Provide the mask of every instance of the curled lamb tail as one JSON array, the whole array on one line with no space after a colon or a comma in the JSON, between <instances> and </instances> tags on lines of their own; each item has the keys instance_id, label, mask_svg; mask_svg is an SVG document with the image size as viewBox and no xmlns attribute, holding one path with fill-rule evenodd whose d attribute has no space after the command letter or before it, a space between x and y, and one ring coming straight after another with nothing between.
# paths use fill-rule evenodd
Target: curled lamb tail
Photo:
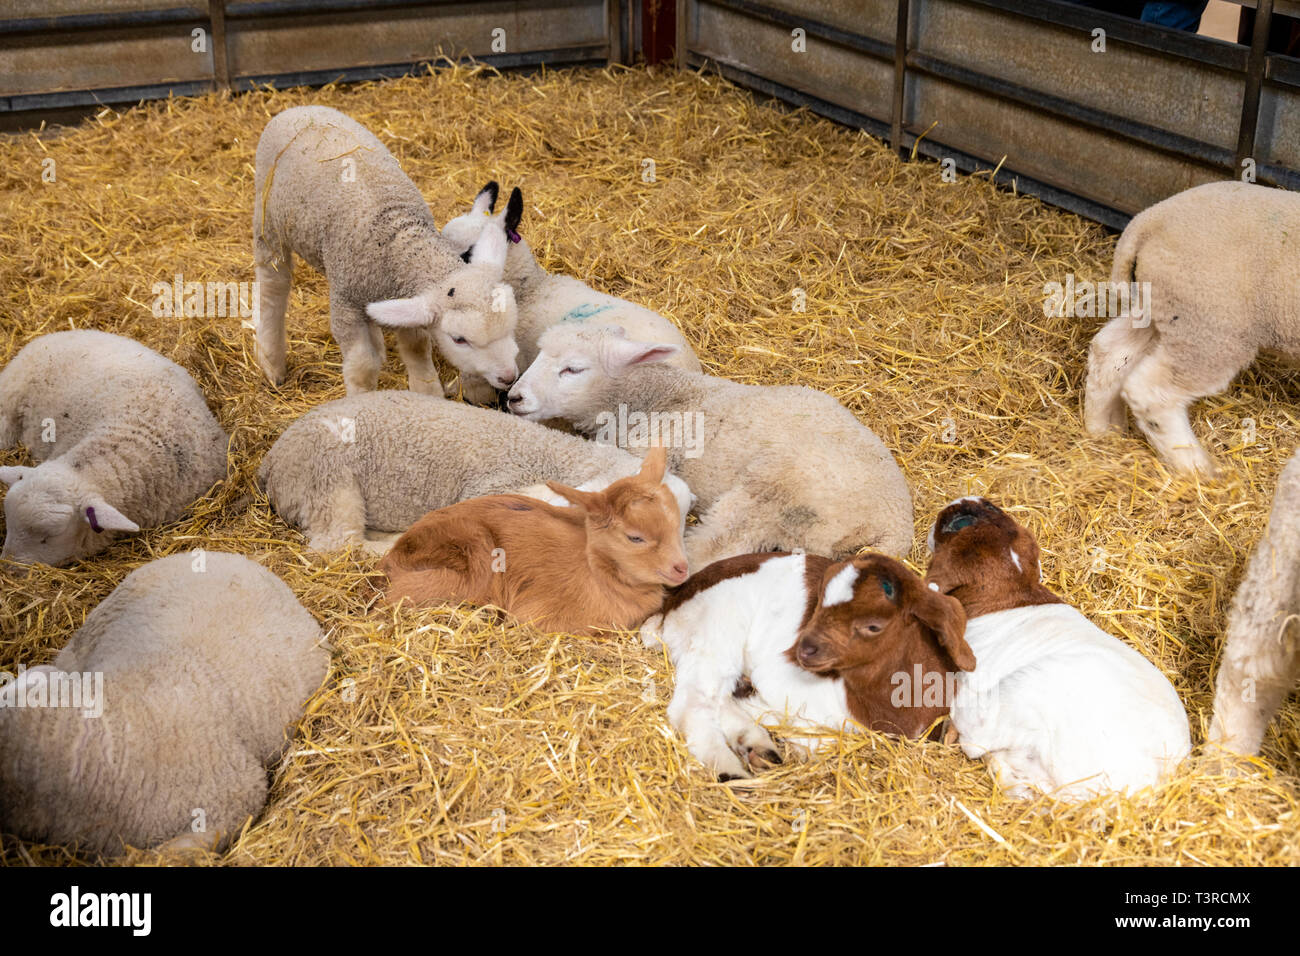
<instances>
[{"instance_id":1,"label":"curled lamb tail","mask_svg":"<svg viewBox=\"0 0 1300 956\"><path fill-rule=\"evenodd\" d=\"M1151 302L1143 301L1142 312L1117 317L1108 322L1095 336L1089 349L1087 378L1085 387L1084 414L1085 427L1090 434L1099 435L1112 429L1123 430L1126 422L1122 391L1126 378L1155 343L1155 330L1151 320ZM1133 281L1141 235L1140 230L1132 225L1123 234L1117 244L1111 279L1112 284L1122 283L1127 285Z\"/></svg>"}]
</instances>

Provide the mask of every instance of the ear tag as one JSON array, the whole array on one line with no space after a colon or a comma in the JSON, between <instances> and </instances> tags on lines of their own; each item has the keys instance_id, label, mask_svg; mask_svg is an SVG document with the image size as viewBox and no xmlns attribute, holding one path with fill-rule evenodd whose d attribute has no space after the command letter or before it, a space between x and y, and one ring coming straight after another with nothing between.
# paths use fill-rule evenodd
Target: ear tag
<instances>
[{"instance_id":1,"label":"ear tag","mask_svg":"<svg viewBox=\"0 0 1300 956\"><path fill-rule=\"evenodd\" d=\"M893 601L895 594L895 588L892 582L882 578L880 582L882 590L886 597Z\"/></svg>"},{"instance_id":2,"label":"ear tag","mask_svg":"<svg viewBox=\"0 0 1300 956\"><path fill-rule=\"evenodd\" d=\"M521 241L521 237L515 230L507 230L506 234L509 242L513 243L517 243Z\"/></svg>"},{"instance_id":3,"label":"ear tag","mask_svg":"<svg viewBox=\"0 0 1300 956\"><path fill-rule=\"evenodd\" d=\"M103 529L98 523L95 514L94 506L87 506L85 510L85 516L93 532L98 533L103 533Z\"/></svg>"}]
</instances>

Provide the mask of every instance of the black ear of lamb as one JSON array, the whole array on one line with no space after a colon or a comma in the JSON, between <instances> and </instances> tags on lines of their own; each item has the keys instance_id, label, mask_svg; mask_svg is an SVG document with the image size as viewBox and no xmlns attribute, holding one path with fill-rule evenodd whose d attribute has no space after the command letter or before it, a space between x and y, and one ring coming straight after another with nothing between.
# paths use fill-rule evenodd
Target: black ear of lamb
<instances>
[{"instance_id":1,"label":"black ear of lamb","mask_svg":"<svg viewBox=\"0 0 1300 956\"><path fill-rule=\"evenodd\" d=\"M522 217L523 209L523 202L521 190L516 186L512 191L508 201L504 224L507 233L516 233Z\"/></svg>"},{"instance_id":2,"label":"black ear of lamb","mask_svg":"<svg viewBox=\"0 0 1300 956\"><path fill-rule=\"evenodd\" d=\"M494 211L499 194L499 184L495 181L490 181L479 191L478 197L486 193L490 194L489 212Z\"/></svg>"},{"instance_id":3,"label":"black ear of lamb","mask_svg":"<svg viewBox=\"0 0 1300 956\"><path fill-rule=\"evenodd\" d=\"M460 257L464 263L469 264L471 260L473 248L471 247L460 254Z\"/></svg>"}]
</instances>

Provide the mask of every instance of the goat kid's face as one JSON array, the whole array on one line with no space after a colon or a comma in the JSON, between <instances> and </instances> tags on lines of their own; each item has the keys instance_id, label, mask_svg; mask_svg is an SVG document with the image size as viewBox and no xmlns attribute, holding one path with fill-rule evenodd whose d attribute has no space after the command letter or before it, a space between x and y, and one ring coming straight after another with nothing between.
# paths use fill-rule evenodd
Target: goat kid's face
<instances>
[{"instance_id":1,"label":"goat kid's face","mask_svg":"<svg viewBox=\"0 0 1300 956\"><path fill-rule=\"evenodd\" d=\"M537 356L509 393L508 406L512 413L529 420L579 419L599 409L609 385L633 368L664 361L681 350L677 345L634 342L626 338L625 330L618 326L566 326L562 323L548 329L539 339Z\"/></svg>"},{"instance_id":2,"label":"goat kid's face","mask_svg":"<svg viewBox=\"0 0 1300 956\"><path fill-rule=\"evenodd\" d=\"M681 528L681 517L675 496L663 481L666 464L666 452L662 447L650 449L640 473L617 481L600 491L584 492L550 481L548 487L584 512L587 532L587 550L589 558L616 570L617 575L629 584L671 586L683 583L689 575Z\"/></svg>"},{"instance_id":3,"label":"goat kid's face","mask_svg":"<svg viewBox=\"0 0 1300 956\"><path fill-rule=\"evenodd\" d=\"M822 580L816 608L786 655L802 668L827 677L862 668L897 667L901 661L918 662L937 656L961 670L974 670L975 658L964 638L965 616L959 601L924 587L919 577L899 562L879 554L831 564Z\"/></svg>"},{"instance_id":4,"label":"goat kid's face","mask_svg":"<svg viewBox=\"0 0 1300 956\"><path fill-rule=\"evenodd\" d=\"M941 511L929 533L927 544L933 556L925 580L947 595L968 586L984 595L982 603L994 602L1000 607L1014 607L1022 603L1018 596L1034 594L1042 590L1039 547L1033 535L987 498L967 497L951 502Z\"/></svg>"}]
</instances>

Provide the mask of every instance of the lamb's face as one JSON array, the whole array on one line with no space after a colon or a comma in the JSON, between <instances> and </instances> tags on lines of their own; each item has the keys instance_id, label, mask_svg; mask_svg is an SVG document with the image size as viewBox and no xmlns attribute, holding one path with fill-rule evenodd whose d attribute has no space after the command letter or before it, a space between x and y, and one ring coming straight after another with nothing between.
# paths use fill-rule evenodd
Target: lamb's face
<instances>
[{"instance_id":1,"label":"lamb's face","mask_svg":"<svg viewBox=\"0 0 1300 956\"><path fill-rule=\"evenodd\" d=\"M561 323L547 329L538 340L538 355L509 393L510 412L530 420L539 421L556 418L581 422L603 413L616 414L616 409L603 407L611 391L611 383L625 376L635 367L664 361L681 351L678 345L645 343L629 340L621 327Z\"/></svg>"},{"instance_id":2,"label":"lamb's face","mask_svg":"<svg viewBox=\"0 0 1300 956\"><path fill-rule=\"evenodd\" d=\"M4 501L6 534L0 557L24 564L41 563L58 567L101 549L108 541L101 536L108 531L136 532L139 527L106 501L73 470L57 458L34 468L18 467L0 468L0 482L10 486Z\"/></svg>"},{"instance_id":3,"label":"lamb's face","mask_svg":"<svg viewBox=\"0 0 1300 956\"><path fill-rule=\"evenodd\" d=\"M471 266L458 270L446 283L446 294L441 296L441 317L431 329L440 353L461 372L481 376L497 389L508 389L515 383L518 373L516 362L518 351L515 335L518 317L513 290L490 268Z\"/></svg>"},{"instance_id":4,"label":"lamb's face","mask_svg":"<svg viewBox=\"0 0 1300 956\"><path fill-rule=\"evenodd\" d=\"M74 490L53 461L37 468L0 469L0 480L11 484L4 503L6 533L0 557L24 564L40 563L55 566L65 564L89 552L95 535L78 509Z\"/></svg>"},{"instance_id":5,"label":"lamb's face","mask_svg":"<svg viewBox=\"0 0 1300 956\"><path fill-rule=\"evenodd\" d=\"M591 337L564 326L556 326L547 330L539 339L537 356L509 392L508 406L511 413L529 420L570 419L582 414L594 399L601 383L609 378L601 365L595 343Z\"/></svg>"}]
</instances>

